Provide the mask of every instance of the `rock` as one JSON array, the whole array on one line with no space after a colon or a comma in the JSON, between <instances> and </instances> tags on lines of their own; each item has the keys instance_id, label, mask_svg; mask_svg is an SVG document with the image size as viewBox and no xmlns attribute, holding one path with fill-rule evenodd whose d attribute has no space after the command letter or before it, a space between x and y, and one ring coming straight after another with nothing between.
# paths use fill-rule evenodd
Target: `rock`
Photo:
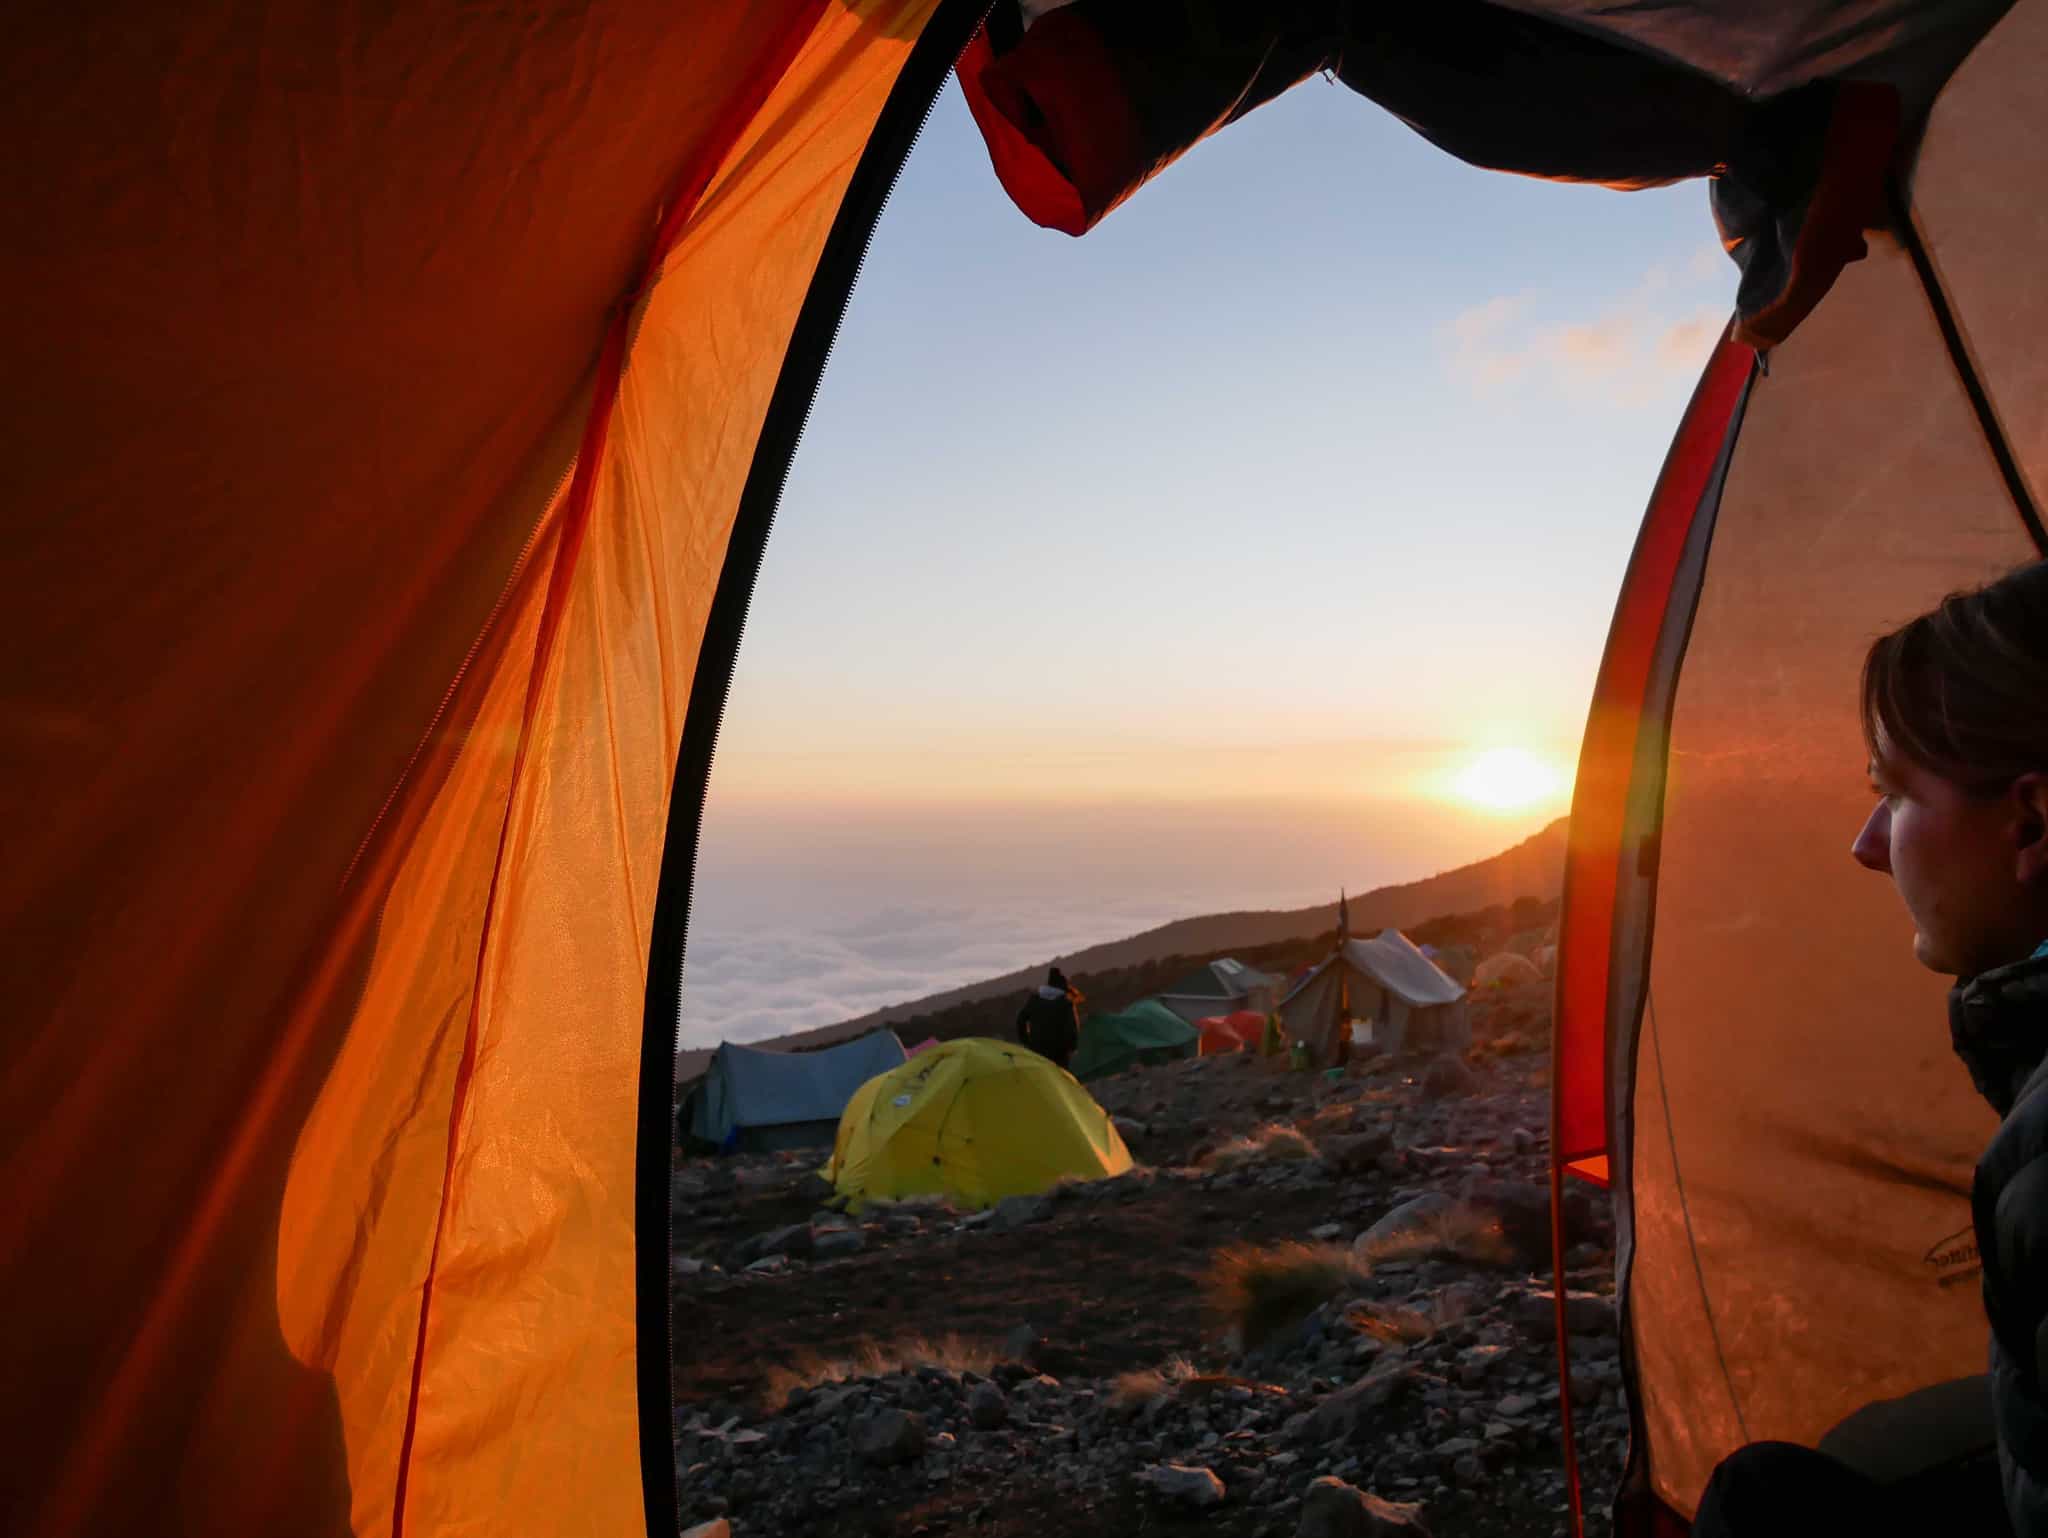
<instances>
[{"instance_id":1,"label":"rock","mask_svg":"<svg viewBox=\"0 0 2048 1538\"><path fill-rule=\"evenodd\" d=\"M1004 1357L1013 1362L1027 1362L1031 1359L1039 1338L1035 1328L1027 1322L1015 1326L1004 1338Z\"/></svg>"},{"instance_id":2,"label":"rock","mask_svg":"<svg viewBox=\"0 0 2048 1538\"><path fill-rule=\"evenodd\" d=\"M1040 1195L1018 1195L1004 1198L998 1202L994 1210L994 1225L999 1228L1013 1229L1046 1220L1052 1215L1053 1204L1047 1197Z\"/></svg>"},{"instance_id":3,"label":"rock","mask_svg":"<svg viewBox=\"0 0 2048 1538\"><path fill-rule=\"evenodd\" d=\"M1477 1087L1477 1078L1461 1058L1451 1054L1442 1054L1432 1059L1422 1075L1421 1090L1425 1099L1435 1100L1470 1095Z\"/></svg>"},{"instance_id":4,"label":"rock","mask_svg":"<svg viewBox=\"0 0 2048 1538\"><path fill-rule=\"evenodd\" d=\"M801 1177L795 1184L794 1193L798 1198L817 1204L823 1204L836 1193L832 1183L814 1169Z\"/></svg>"},{"instance_id":5,"label":"rock","mask_svg":"<svg viewBox=\"0 0 2048 1538\"><path fill-rule=\"evenodd\" d=\"M1353 1243L1354 1253L1369 1260L1376 1250L1393 1246L1411 1236L1431 1235L1439 1223L1455 1211L1458 1204L1450 1197L1440 1192L1426 1192L1398 1205L1367 1228Z\"/></svg>"},{"instance_id":6,"label":"rock","mask_svg":"<svg viewBox=\"0 0 2048 1538\"><path fill-rule=\"evenodd\" d=\"M1146 1123L1124 1116L1111 1117L1112 1124L1119 1135L1127 1142L1140 1140L1147 1136L1149 1129Z\"/></svg>"},{"instance_id":7,"label":"rock","mask_svg":"<svg viewBox=\"0 0 2048 1538\"><path fill-rule=\"evenodd\" d=\"M859 1228L827 1231L816 1234L812 1243L812 1259L820 1260L857 1253L866 1247L866 1234Z\"/></svg>"},{"instance_id":8,"label":"rock","mask_svg":"<svg viewBox=\"0 0 2048 1538\"><path fill-rule=\"evenodd\" d=\"M680 1538L731 1538L730 1524L722 1516L686 1529L681 1533Z\"/></svg>"},{"instance_id":9,"label":"rock","mask_svg":"<svg viewBox=\"0 0 2048 1538\"><path fill-rule=\"evenodd\" d=\"M752 1261L743 1268L746 1272L756 1274L773 1274L786 1270L790 1262L785 1254L775 1254Z\"/></svg>"},{"instance_id":10,"label":"rock","mask_svg":"<svg viewBox=\"0 0 2048 1538\"><path fill-rule=\"evenodd\" d=\"M1160 1498L1198 1509L1217 1506L1225 1500L1226 1489L1221 1479L1209 1468L1171 1463L1165 1463L1146 1468L1139 1473L1138 1480L1153 1490Z\"/></svg>"},{"instance_id":11,"label":"rock","mask_svg":"<svg viewBox=\"0 0 2048 1538\"><path fill-rule=\"evenodd\" d=\"M672 1273L677 1277L698 1275L706 1269L706 1263L702 1260L684 1255L676 1255L671 1258Z\"/></svg>"},{"instance_id":12,"label":"rock","mask_svg":"<svg viewBox=\"0 0 2048 1538\"><path fill-rule=\"evenodd\" d=\"M1310 1231L1310 1237L1315 1240L1328 1242L1336 1240L1343 1233L1343 1225L1336 1223L1325 1223L1313 1227Z\"/></svg>"},{"instance_id":13,"label":"rock","mask_svg":"<svg viewBox=\"0 0 2048 1538\"><path fill-rule=\"evenodd\" d=\"M852 1434L853 1451L864 1461L881 1466L900 1464L920 1456L928 1445L924 1416L916 1412L890 1408L877 1411L856 1424Z\"/></svg>"},{"instance_id":14,"label":"rock","mask_svg":"<svg viewBox=\"0 0 2048 1538\"><path fill-rule=\"evenodd\" d=\"M1611 1300L1598 1294L1578 1291L1568 1291L1565 1298L1566 1328L1571 1335L1612 1335L1615 1329L1614 1313ZM1555 1338L1555 1293L1543 1290L1534 1290L1514 1295L1513 1313L1516 1322L1538 1339L1551 1340Z\"/></svg>"},{"instance_id":15,"label":"rock","mask_svg":"<svg viewBox=\"0 0 2048 1538\"><path fill-rule=\"evenodd\" d=\"M1502 1398L1495 1407L1498 1415L1511 1418L1527 1414L1536 1408L1538 1402L1534 1396L1523 1393L1513 1393Z\"/></svg>"},{"instance_id":16,"label":"rock","mask_svg":"<svg viewBox=\"0 0 2048 1538\"><path fill-rule=\"evenodd\" d=\"M1531 1183L1505 1182L1476 1187L1467 1197L1468 1205L1490 1216L1522 1265L1535 1267L1548 1261L1551 1253L1550 1204L1548 1188Z\"/></svg>"},{"instance_id":17,"label":"rock","mask_svg":"<svg viewBox=\"0 0 2048 1538\"><path fill-rule=\"evenodd\" d=\"M987 1430L999 1428L1008 1420L1008 1400L996 1383L984 1380L973 1387L967 1397L966 1405L969 1422L978 1429Z\"/></svg>"},{"instance_id":18,"label":"rock","mask_svg":"<svg viewBox=\"0 0 2048 1538\"><path fill-rule=\"evenodd\" d=\"M1287 1437L1292 1442L1322 1445L1354 1436L1363 1413L1387 1403L1408 1384L1413 1374L1400 1360L1381 1364L1361 1380L1328 1395L1311 1410L1288 1422Z\"/></svg>"},{"instance_id":19,"label":"rock","mask_svg":"<svg viewBox=\"0 0 2048 1538\"><path fill-rule=\"evenodd\" d=\"M1416 1516L1417 1506L1390 1502L1327 1474L1311 1483L1303 1498L1297 1538L1429 1538Z\"/></svg>"},{"instance_id":20,"label":"rock","mask_svg":"<svg viewBox=\"0 0 2048 1538\"><path fill-rule=\"evenodd\" d=\"M812 1243L812 1232L808 1222L788 1226L768 1232L748 1242L744 1247L750 1260L778 1256L801 1256L809 1253Z\"/></svg>"},{"instance_id":21,"label":"rock","mask_svg":"<svg viewBox=\"0 0 2048 1538\"><path fill-rule=\"evenodd\" d=\"M1331 1168L1341 1173L1355 1173L1373 1168L1381 1158L1393 1151L1392 1133L1380 1130L1365 1133L1327 1137L1320 1142L1321 1156Z\"/></svg>"}]
</instances>

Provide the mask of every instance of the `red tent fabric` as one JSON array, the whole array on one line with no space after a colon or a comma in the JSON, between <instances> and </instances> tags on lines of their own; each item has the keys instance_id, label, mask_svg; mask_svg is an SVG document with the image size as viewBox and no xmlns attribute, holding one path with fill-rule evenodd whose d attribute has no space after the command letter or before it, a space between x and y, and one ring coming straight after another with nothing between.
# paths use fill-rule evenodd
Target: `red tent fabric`
<instances>
[{"instance_id":1,"label":"red tent fabric","mask_svg":"<svg viewBox=\"0 0 2048 1538\"><path fill-rule=\"evenodd\" d=\"M1196 1022L1201 1034L1200 1055L1213 1055L1244 1050L1257 1050L1265 1024L1265 1016L1251 1010L1240 1010L1221 1016L1206 1017Z\"/></svg>"}]
</instances>

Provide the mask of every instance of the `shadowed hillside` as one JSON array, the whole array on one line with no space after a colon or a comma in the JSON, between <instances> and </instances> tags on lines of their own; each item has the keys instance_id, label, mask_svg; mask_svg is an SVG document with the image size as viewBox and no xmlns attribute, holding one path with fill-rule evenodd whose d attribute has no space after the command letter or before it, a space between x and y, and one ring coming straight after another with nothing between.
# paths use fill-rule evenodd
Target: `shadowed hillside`
<instances>
[{"instance_id":1,"label":"shadowed hillside","mask_svg":"<svg viewBox=\"0 0 2048 1538\"><path fill-rule=\"evenodd\" d=\"M1153 992L1200 961L1232 954L1254 966L1289 972L1327 952L1336 924L1335 901L1297 910L1242 911L1177 920L1144 933L1050 958L989 980L897 1004L856 1018L754 1045L772 1050L811 1050L887 1023L909 1040L943 1038L1006 1027L1027 988L1035 986L1055 959L1088 997L1089 1008L1115 1008ZM1560 894L1567 829L1566 818L1493 857L1421 880L1378 889L1350 897L1350 923L1353 934L1366 935L1385 927L1402 928L1418 939L1441 938L1448 943L1460 936L1415 935L1416 928L1446 915L1466 916L1449 922L1487 923L1490 909L1509 927L1506 909L1519 898L1548 904ZM702 1072L711 1052L707 1047L678 1054L677 1079L688 1079Z\"/></svg>"}]
</instances>

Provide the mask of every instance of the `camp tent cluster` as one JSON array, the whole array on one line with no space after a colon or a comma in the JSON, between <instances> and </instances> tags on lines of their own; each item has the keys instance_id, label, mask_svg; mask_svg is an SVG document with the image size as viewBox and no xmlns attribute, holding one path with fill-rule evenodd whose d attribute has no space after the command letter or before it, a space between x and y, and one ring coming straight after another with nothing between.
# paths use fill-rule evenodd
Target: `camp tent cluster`
<instances>
[{"instance_id":1,"label":"camp tent cluster","mask_svg":"<svg viewBox=\"0 0 2048 1538\"><path fill-rule=\"evenodd\" d=\"M7 667L0 778L18 821L0 872L8 1011L0 1249L8 1529L25 1535L393 1533L673 1533L667 1226L673 1039L696 834L716 729L770 516L870 230L929 103L955 63L999 179L1040 224L1085 231L1198 138L1322 67L1475 164L1628 185L1705 174L1742 288L1654 488L1619 594L1577 775L1556 983L1554 1162L1614 1197L1634 1449L1624 1497L1634 1517L1688 1513L1716 1459L1752 1437L1816 1442L1858 1407L1979 1371L1986 1335L1960 1234L1987 1113L1940 1049L1941 985L1912 966L1888 895L1842 855L1861 814L1852 663L1869 634L2038 552L2047 447L2047 0L1375 6L1370 39L1331 38L1320 7L1164 6L1146 26L1099 27L1118 0L991 10L976 0L604 0L562 11L426 3L384 11L280 0L252 27L225 5L117 3L13 16L0 117L10 154Z\"/></svg>"}]
</instances>

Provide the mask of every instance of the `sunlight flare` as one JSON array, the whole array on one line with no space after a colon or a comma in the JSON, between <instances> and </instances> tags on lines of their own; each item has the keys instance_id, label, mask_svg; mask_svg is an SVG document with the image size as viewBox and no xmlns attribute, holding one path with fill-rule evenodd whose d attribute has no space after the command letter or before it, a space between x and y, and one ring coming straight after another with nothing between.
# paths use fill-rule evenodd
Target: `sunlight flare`
<instances>
[{"instance_id":1,"label":"sunlight flare","mask_svg":"<svg viewBox=\"0 0 2048 1538\"><path fill-rule=\"evenodd\" d=\"M1555 798L1564 788L1567 778L1552 762L1520 748L1501 748L1479 754L1457 773L1452 783L1457 798L1480 808L1497 811L1517 811L1539 806Z\"/></svg>"}]
</instances>

